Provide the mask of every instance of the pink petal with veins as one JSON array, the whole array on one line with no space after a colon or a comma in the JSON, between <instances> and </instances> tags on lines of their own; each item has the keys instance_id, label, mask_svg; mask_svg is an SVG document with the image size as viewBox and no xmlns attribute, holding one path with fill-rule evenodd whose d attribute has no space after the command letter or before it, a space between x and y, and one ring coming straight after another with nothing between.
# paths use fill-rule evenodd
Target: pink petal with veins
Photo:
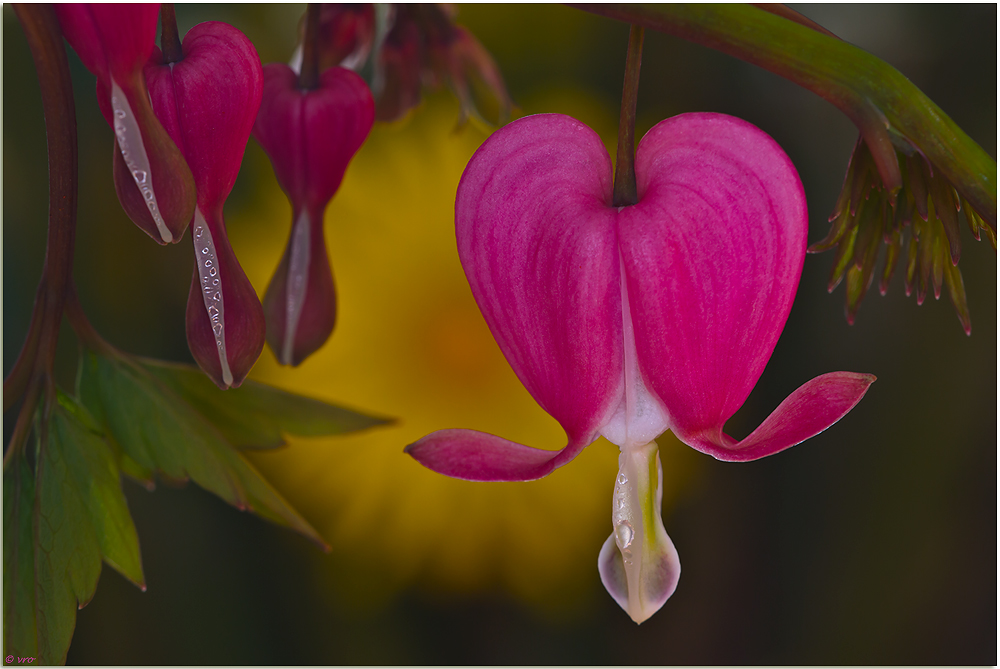
<instances>
[{"instance_id":1,"label":"pink petal with veins","mask_svg":"<svg viewBox=\"0 0 1000 669\"><path fill-rule=\"evenodd\" d=\"M460 182L456 204L456 232L459 256L478 305L492 333L515 373L537 402L563 426L571 443L591 442L622 396L623 343L619 261L611 197L611 169L609 157L597 135L584 125L562 115L543 115L519 119L488 139L471 160Z\"/></svg>"}]
</instances>

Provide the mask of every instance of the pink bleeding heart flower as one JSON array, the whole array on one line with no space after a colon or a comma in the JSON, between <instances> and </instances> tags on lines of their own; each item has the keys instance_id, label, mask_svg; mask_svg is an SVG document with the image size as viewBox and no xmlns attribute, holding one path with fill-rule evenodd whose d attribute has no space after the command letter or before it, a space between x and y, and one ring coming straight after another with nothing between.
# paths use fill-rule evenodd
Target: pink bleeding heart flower
<instances>
[{"instance_id":1,"label":"pink bleeding heart flower","mask_svg":"<svg viewBox=\"0 0 1000 669\"><path fill-rule=\"evenodd\" d=\"M87 68L97 76L97 98L101 110L116 136L113 163L115 188L123 208L136 225L161 244L179 242L192 216L195 205L195 184L190 170L181 153L156 117L151 106L142 68L153 51L159 4L58 4L56 8L64 34Z\"/></svg>"},{"instance_id":2,"label":"pink bleeding heart flower","mask_svg":"<svg viewBox=\"0 0 1000 669\"><path fill-rule=\"evenodd\" d=\"M222 208L235 182L261 100L262 90L262 67L252 43L236 28L221 22L206 22L193 27L183 39L181 61L166 64L158 48L144 69L154 109L189 163L197 186L197 203L192 224L195 264L186 312L186 329L189 348L200 367L223 389L240 385L262 351L265 331L263 311L254 289L235 256L227 236Z\"/></svg>"},{"instance_id":3,"label":"pink bleeding heart flower","mask_svg":"<svg viewBox=\"0 0 1000 669\"><path fill-rule=\"evenodd\" d=\"M300 90L297 74L286 65L276 63L265 66L263 101L252 133L270 157L277 179L293 204L293 222L287 246L264 298L268 342L281 364L297 365L323 345L333 331L336 317L335 290L324 238L323 217L327 205L339 187L348 164L368 136L374 121L374 100L364 80L352 71L338 67L329 68L320 75L318 87L311 90Z\"/></svg>"},{"instance_id":4,"label":"pink bleeding heart flower","mask_svg":"<svg viewBox=\"0 0 1000 669\"><path fill-rule=\"evenodd\" d=\"M453 477L481 481L524 481L542 477L568 462L601 434L622 449L612 503L613 532L599 553L599 572L606 589L637 623L647 619L674 592L680 572L678 556L660 520L662 478L655 438L669 428L684 443L723 461L748 461L779 452L827 429L858 403L875 377L843 371L821 375L798 388L749 436L739 441L723 433L723 425L745 401L771 355L792 306L806 251L807 215L803 189L791 161L771 138L747 122L721 114L684 114L659 123L640 141L635 164L638 200L634 206L612 207L612 164L599 137L585 125L561 114L521 118L489 137L470 162L459 185L456 204L456 230L459 255L477 303L503 353L533 398L566 429L568 445L560 451L540 450L472 430L453 429L434 432L406 448L411 455L428 468Z\"/></svg>"}]
</instances>

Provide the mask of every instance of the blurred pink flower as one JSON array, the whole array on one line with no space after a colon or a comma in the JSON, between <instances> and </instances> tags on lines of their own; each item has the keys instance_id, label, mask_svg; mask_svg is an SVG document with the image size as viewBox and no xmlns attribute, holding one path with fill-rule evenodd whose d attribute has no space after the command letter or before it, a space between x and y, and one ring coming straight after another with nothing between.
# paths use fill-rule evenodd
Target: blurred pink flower
<instances>
[{"instance_id":1,"label":"blurred pink flower","mask_svg":"<svg viewBox=\"0 0 1000 669\"><path fill-rule=\"evenodd\" d=\"M749 461L779 452L827 429L858 403L875 377L846 371L824 374L797 388L751 435L739 441L722 432L725 423L745 401L771 355L791 308L805 256L808 220L803 189L791 161L770 137L746 122L725 114L684 114L659 123L641 140L636 157L638 201L634 206L612 207L612 167L600 137L575 119L555 114L522 118L490 136L470 162L457 189L456 230L460 258L479 307L504 355L533 398L565 429L569 444L559 451L540 450L469 429L436 431L406 448L424 466L452 477L481 481L520 481L541 478L569 461L601 435L622 449L612 504L613 531L599 554L599 570L606 589L637 623L647 619L673 594L680 572L678 556L660 520L662 474L654 439L669 428L684 443L724 461Z\"/></svg>"},{"instance_id":2,"label":"blurred pink flower","mask_svg":"<svg viewBox=\"0 0 1000 669\"><path fill-rule=\"evenodd\" d=\"M297 365L323 345L332 333L336 318L336 296L324 236L324 211L339 187L348 164L368 136L374 121L374 102L370 91L360 76L347 69L335 67L322 71L317 89L305 90L299 89L298 76L288 65L273 63L264 68L263 101L252 133L270 157L278 181L293 205L293 220L287 247L264 297L268 342L279 361L286 365Z\"/></svg>"},{"instance_id":3,"label":"blurred pink flower","mask_svg":"<svg viewBox=\"0 0 1000 669\"><path fill-rule=\"evenodd\" d=\"M222 388L239 387L263 349L265 328L262 308L252 285L235 256L227 236L223 216L223 206L235 182L261 100L262 90L262 70L257 53L250 41L237 29L221 22L206 22L193 27L182 40L183 58L178 62L166 64L157 48L144 70L155 111L189 163L197 186L197 200L192 227L195 262L186 315L187 342L198 365Z\"/></svg>"}]
</instances>

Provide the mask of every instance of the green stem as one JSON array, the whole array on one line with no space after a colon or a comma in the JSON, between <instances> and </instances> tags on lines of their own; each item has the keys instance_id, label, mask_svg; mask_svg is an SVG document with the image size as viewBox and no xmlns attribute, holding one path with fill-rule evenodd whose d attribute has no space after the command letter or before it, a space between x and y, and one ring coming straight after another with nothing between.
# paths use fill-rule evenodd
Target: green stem
<instances>
[{"instance_id":1,"label":"green stem","mask_svg":"<svg viewBox=\"0 0 1000 669\"><path fill-rule=\"evenodd\" d=\"M636 204L638 200L634 162L635 156L635 120L644 31L641 26L632 25L630 29L623 88L619 127L615 177L613 195L613 205L617 207L627 206Z\"/></svg>"},{"instance_id":2,"label":"green stem","mask_svg":"<svg viewBox=\"0 0 1000 669\"><path fill-rule=\"evenodd\" d=\"M303 43L303 55L298 84L300 90L306 91L317 89L319 82L319 70L318 35L320 6L317 2L307 4L305 37Z\"/></svg>"},{"instance_id":3,"label":"green stem","mask_svg":"<svg viewBox=\"0 0 1000 669\"><path fill-rule=\"evenodd\" d=\"M753 6L712 4L674 5L603 4L599 5L578 5L580 9L660 31L716 49L783 76L823 97L849 116L860 129L876 160L883 181L890 190L900 183L899 170L890 140L889 127L917 147L995 228L996 222L996 163L936 105L892 66L848 43Z\"/></svg>"},{"instance_id":4,"label":"green stem","mask_svg":"<svg viewBox=\"0 0 1000 669\"><path fill-rule=\"evenodd\" d=\"M167 64L179 62L183 59L183 53L182 44L180 39L176 21L175 11L173 3L162 3L160 11L161 33L161 51L164 63Z\"/></svg>"}]
</instances>

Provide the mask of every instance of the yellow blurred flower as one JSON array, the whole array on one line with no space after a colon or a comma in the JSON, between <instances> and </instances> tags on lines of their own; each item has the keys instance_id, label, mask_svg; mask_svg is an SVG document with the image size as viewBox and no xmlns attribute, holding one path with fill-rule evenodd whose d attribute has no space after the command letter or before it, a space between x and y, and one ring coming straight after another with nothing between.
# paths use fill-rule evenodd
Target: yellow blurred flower
<instances>
[{"instance_id":1,"label":"yellow blurred flower","mask_svg":"<svg viewBox=\"0 0 1000 669\"><path fill-rule=\"evenodd\" d=\"M601 439L570 464L543 480L525 483L474 483L449 479L425 469L403 453L402 447L435 430L454 426L476 429L538 447L556 449L565 445L565 436L557 422L539 408L509 368L476 307L457 256L453 221L454 195L464 167L486 134L471 127L455 133L455 108L433 100L402 125L378 126L353 162L326 215L326 230L339 301L337 326L328 344L297 369L281 368L270 351L265 351L252 377L335 403L399 418L395 425L363 434L325 439L291 439L289 449L254 456L255 462L294 506L310 519L333 548L338 571L333 577L337 590L359 603L377 601L399 587L414 584L459 591L501 588L552 610L574 606L600 591L597 554L611 528L608 520L619 449ZM288 202L276 184L259 194L254 211L235 212L230 218L239 259L259 292L266 287L284 245L291 217ZM663 449L666 508L692 461L680 447ZM551 107L573 114L608 117L608 113L577 95L550 100Z\"/></svg>"}]
</instances>

